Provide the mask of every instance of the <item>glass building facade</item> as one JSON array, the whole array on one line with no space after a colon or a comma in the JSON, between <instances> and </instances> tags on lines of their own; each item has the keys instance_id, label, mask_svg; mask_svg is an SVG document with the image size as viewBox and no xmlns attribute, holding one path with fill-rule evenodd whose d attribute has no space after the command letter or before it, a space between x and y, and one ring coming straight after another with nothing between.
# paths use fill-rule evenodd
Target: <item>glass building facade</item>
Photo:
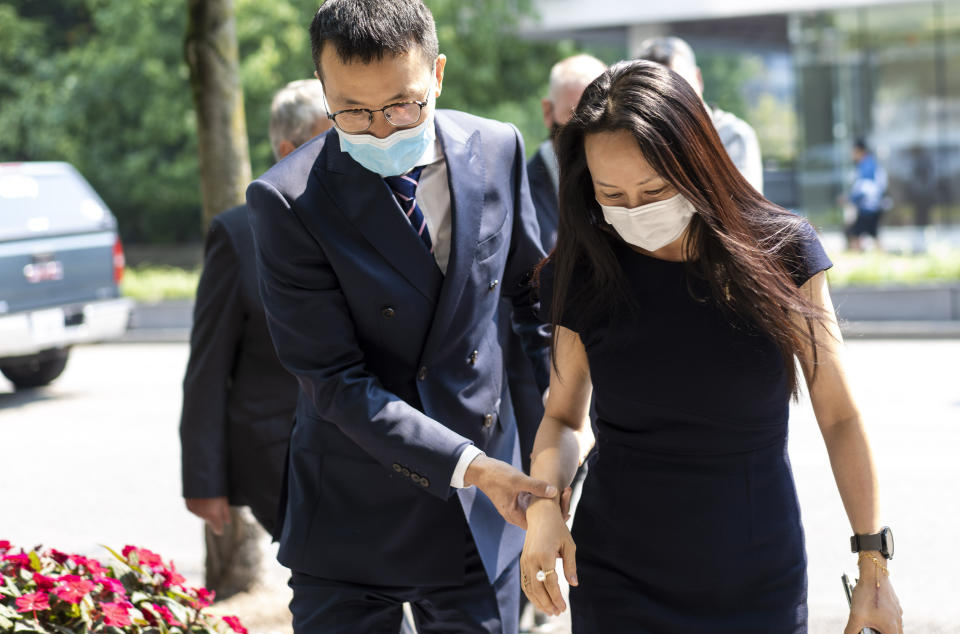
<instances>
[{"instance_id":1,"label":"glass building facade","mask_svg":"<svg viewBox=\"0 0 960 634\"><path fill-rule=\"evenodd\" d=\"M695 11L683 19L534 33L534 37L570 37L608 61L628 57L645 37L677 34L694 47L705 80L705 99L744 118L758 131L765 162L765 194L777 203L807 215L822 228L842 227L842 199L852 179L852 145L861 138L873 149L888 172L893 206L884 222L888 225L960 224L960 0L850 5L847 0L843 8L810 10L796 9L779 13L698 18ZM539 9L549 11L552 4L544 0Z\"/></svg>"},{"instance_id":2,"label":"glass building facade","mask_svg":"<svg viewBox=\"0 0 960 634\"><path fill-rule=\"evenodd\" d=\"M790 15L789 36L796 74L796 104L800 122L796 174L800 207L823 225L838 225L842 220L837 202L850 178L850 152L855 139L865 139L888 171L893 206L886 224L954 224L960 222L960 0L919 2Z\"/></svg>"}]
</instances>

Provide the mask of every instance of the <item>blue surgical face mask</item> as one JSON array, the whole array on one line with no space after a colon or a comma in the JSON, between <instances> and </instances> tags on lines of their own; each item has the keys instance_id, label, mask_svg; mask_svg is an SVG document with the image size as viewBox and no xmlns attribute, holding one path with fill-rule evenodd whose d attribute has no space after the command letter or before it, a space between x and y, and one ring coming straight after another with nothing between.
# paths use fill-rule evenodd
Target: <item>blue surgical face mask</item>
<instances>
[{"instance_id":1,"label":"blue surgical face mask","mask_svg":"<svg viewBox=\"0 0 960 634\"><path fill-rule=\"evenodd\" d=\"M340 148L365 168L384 177L402 175L413 169L426 150L435 141L436 135L432 107L426 120L412 128L398 130L386 137L381 139L369 134L348 134L335 127L340 140Z\"/></svg>"}]
</instances>

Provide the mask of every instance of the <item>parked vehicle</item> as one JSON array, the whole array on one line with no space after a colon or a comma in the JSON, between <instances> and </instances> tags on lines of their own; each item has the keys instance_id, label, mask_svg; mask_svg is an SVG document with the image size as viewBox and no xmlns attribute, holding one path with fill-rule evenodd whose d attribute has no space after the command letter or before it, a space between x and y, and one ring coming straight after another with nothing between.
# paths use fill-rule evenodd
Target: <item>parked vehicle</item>
<instances>
[{"instance_id":1,"label":"parked vehicle","mask_svg":"<svg viewBox=\"0 0 960 634\"><path fill-rule=\"evenodd\" d=\"M112 339L124 334L133 303L121 296L119 287L124 269L124 256L115 218L85 179L70 164L57 162L34 162L30 163L0 163L0 371L19 389L48 385L64 371L72 344Z\"/></svg>"}]
</instances>

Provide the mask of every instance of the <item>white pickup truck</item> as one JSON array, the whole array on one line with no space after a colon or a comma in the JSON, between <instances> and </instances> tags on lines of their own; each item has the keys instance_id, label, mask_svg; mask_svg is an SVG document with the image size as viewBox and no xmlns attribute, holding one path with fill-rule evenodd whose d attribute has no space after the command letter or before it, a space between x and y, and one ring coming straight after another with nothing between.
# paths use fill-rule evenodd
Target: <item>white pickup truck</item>
<instances>
[{"instance_id":1,"label":"white pickup truck","mask_svg":"<svg viewBox=\"0 0 960 634\"><path fill-rule=\"evenodd\" d=\"M0 371L19 389L48 385L64 371L71 345L120 337L127 329L132 303L121 296L119 286L124 270L124 257L115 218L85 179L70 164L55 162L0 163Z\"/></svg>"}]
</instances>

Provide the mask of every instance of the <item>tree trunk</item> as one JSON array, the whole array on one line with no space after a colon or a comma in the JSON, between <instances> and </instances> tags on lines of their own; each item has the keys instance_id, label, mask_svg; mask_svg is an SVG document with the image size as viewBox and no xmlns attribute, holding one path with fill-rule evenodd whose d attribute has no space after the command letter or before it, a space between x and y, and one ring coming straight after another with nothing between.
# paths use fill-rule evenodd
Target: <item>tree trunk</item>
<instances>
[{"instance_id":1,"label":"tree trunk","mask_svg":"<svg viewBox=\"0 0 960 634\"><path fill-rule=\"evenodd\" d=\"M214 215L244 202L246 187L251 178L242 89L239 79L234 0L188 0L188 24L184 51L190 74L190 81L197 118L199 157L203 206L203 226L205 231ZM206 528L206 584L222 598L253 589L262 572L265 553L264 533L247 509L231 508L231 521L220 538Z\"/></svg>"},{"instance_id":2,"label":"tree trunk","mask_svg":"<svg viewBox=\"0 0 960 634\"><path fill-rule=\"evenodd\" d=\"M265 556L269 538L247 507L231 507L231 522L225 525L222 536L217 536L205 522L204 529L206 553L205 562L205 584L207 588L215 591L217 600L226 599L242 592L249 592L257 589L265 571Z\"/></svg>"},{"instance_id":3,"label":"tree trunk","mask_svg":"<svg viewBox=\"0 0 960 634\"><path fill-rule=\"evenodd\" d=\"M190 81L197 117L204 228L205 230L213 216L229 208L244 202L246 188L251 179L251 172L242 91L239 77L234 0L188 0L189 17L185 45L185 56L190 72Z\"/></svg>"}]
</instances>

